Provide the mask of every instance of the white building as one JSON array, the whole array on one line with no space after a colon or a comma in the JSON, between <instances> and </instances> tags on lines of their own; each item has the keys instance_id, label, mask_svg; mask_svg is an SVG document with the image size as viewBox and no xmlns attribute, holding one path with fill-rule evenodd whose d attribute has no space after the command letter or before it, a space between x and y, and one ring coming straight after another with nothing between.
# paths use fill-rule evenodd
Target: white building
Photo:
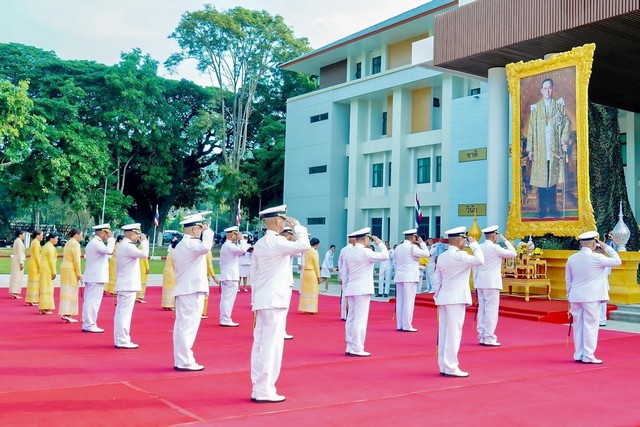
<instances>
[{"instance_id":1,"label":"white building","mask_svg":"<svg viewBox=\"0 0 640 427\"><path fill-rule=\"evenodd\" d=\"M423 216L419 233L429 236L440 236L444 230L459 225L472 226L474 210L481 227L495 223L505 228L508 213L510 164L509 99L504 68L490 68L486 79L433 67L434 16L458 8L458 1L435 0L283 64L284 69L320 76L319 90L290 99L287 110L284 199L290 210L321 242L321 248L344 244L348 232L370 225L374 234L393 243L402 241L402 230L414 227L414 198L418 195ZM621 133L631 127L633 142L639 121L636 114L621 112ZM630 202L635 206L635 187L630 185ZM627 158L633 162L633 144L629 144L632 155Z\"/></svg>"}]
</instances>

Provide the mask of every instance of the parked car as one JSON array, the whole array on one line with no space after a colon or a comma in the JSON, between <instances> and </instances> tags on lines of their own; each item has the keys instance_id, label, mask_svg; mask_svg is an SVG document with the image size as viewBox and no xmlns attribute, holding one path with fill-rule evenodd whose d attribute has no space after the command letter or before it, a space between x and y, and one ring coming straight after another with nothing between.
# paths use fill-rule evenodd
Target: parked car
<instances>
[{"instance_id":1,"label":"parked car","mask_svg":"<svg viewBox=\"0 0 640 427\"><path fill-rule=\"evenodd\" d=\"M173 238L177 237L181 239L183 235L183 233L176 230L164 230L163 235L162 242L163 246L166 245L170 244Z\"/></svg>"}]
</instances>

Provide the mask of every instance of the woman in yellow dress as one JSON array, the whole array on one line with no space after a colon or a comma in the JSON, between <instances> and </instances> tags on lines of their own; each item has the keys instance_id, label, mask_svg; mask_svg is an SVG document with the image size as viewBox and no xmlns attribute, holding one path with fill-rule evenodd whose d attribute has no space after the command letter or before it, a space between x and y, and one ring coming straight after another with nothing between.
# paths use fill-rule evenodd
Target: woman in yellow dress
<instances>
[{"instance_id":1,"label":"woman in yellow dress","mask_svg":"<svg viewBox=\"0 0 640 427\"><path fill-rule=\"evenodd\" d=\"M43 233L39 230L34 230L32 233L31 242L29 250L30 256L27 265L28 276L27 283L27 287L25 299L26 304L32 306L38 305L39 299L39 275L42 249L41 242L43 239Z\"/></svg>"},{"instance_id":2,"label":"woman in yellow dress","mask_svg":"<svg viewBox=\"0 0 640 427\"><path fill-rule=\"evenodd\" d=\"M64 245L63 256L63 260L60 268L61 274L60 278L59 313L63 322L70 323L76 323L79 321L72 316L78 316L78 298L79 282L81 279L81 263L80 265L81 251L80 242L83 238L82 233L79 229L74 227L69 233L69 241Z\"/></svg>"},{"instance_id":3,"label":"woman in yellow dress","mask_svg":"<svg viewBox=\"0 0 640 427\"><path fill-rule=\"evenodd\" d=\"M311 314L316 314L318 311L318 299L320 275L319 262L319 256L317 251L320 241L316 238L312 238L310 242L311 248L305 252L304 269L299 302L298 311L299 311Z\"/></svg>"},{"instance_id":4,"label":"woman in yellow dress","mask_svg":"<svg viewBox=\"0 0 640 427\"><path fill-rule=\"evenodd\" d=\"M116 284L116 260L115 256L117 248L124 237L123 235L117 236L115 245L111 256L109 260L109 282L105 285L104 292L105 295L110 295L115 296L116 294L115 288Z\"/></svg>"},{"instance_id":5,"label":"woman in yellow dress","mask_svg":"<svg viewBox=\"0 0 640 427\"><path fill-rule=\"evenodd\" d=\"M11 270L9 282L9 294L12 299L22 299L21 295L24 279L25 247L23 241L25 237L25 232L21 230L17 230L15 234L16 238L13 245L13 251L11 261Z\"/></svg>"},{"instance_id":6,"label":"woman in yellow dress","mask_svg":"<svg viewBox=\"0 0 640 427\"><path fill-rule=\"evenodd\" d=\"M47 237L47 243L43 246L39 274L39 303L38 305L40 314L52 314L55 309L54 294L54 283L57 273L56 265L57 255L57 251L55 247L59 239L58 235L54 232L50 232Z\"/></svg>"},{"instance_id":7,"label":"woman in yellow dress","mask_svg":"<svg viewBox=\"0 0 640 427\"><path fill-rule=\"evenodd\" d=\"M145 296L147 284L147 280L150 269L149 262L149 258L148 257L144 258L140 258L139 263L141 279L141 290L137 292L136 297L136 303L146 303Z\"/></svg>"},{"instance_id":8,"label":"woman in yellow dress","mask_svg":"<svg viewBox=\"0 0 640 427\"><path fill-rule=\"evenodd\" d=\"M176 237L169 246L163 271L163 279L162 292L161 307L165 310L169 310L173 311L175 308L175 298L173 295L173 291L176 285L175 270L173 251L179 241Z\"/></svg>"}]
</instances>

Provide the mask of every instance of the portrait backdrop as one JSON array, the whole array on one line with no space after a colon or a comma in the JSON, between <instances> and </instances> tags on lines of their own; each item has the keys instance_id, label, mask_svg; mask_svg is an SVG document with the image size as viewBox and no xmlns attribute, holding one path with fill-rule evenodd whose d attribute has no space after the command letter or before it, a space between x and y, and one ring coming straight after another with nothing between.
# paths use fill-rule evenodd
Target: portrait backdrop
<instances>
[{"instance_id":1,"label":"portrait backdrop","mask_svg":"<svg viewBox=\"0 0 640 427\"><path fill-rule=\"evenodd\" d=\"M595 45L591 44L557 54L548 59L508 64L506 68L508 83L512 101L512 196L506 234L511 237L536 236L551 234L558 236L575 236L577 231L596 227L589 193L588 134L587 93Z\"/></svg>"}]
</instances>

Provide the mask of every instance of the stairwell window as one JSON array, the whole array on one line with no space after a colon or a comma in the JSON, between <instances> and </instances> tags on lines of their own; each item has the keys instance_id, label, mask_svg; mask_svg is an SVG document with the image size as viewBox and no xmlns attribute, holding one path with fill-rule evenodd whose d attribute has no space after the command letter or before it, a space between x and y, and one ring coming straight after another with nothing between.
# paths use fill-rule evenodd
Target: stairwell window
<instances>
[{"instance_id":1,"label":"stairwell window","mask_svg":"<svg viewBox=\"0 0 640 427\"><path fill-rule=\"evenodd\" d=\"M315 123L321 121L328 120L328 113L321 113L323 114L315 115L310 117L310 121L311 123Z\"/></svg>"},{"instance_id":2,"label":"stairwell window","mask_svg":"<svg viewBox=\"0 0 640 427\"><path fill-rule=\"evenodd\" d=\"M317 166L309 167L309 174L327 173L327 165L320 165L322 166Z\"/></svg>"}]
</instances>

